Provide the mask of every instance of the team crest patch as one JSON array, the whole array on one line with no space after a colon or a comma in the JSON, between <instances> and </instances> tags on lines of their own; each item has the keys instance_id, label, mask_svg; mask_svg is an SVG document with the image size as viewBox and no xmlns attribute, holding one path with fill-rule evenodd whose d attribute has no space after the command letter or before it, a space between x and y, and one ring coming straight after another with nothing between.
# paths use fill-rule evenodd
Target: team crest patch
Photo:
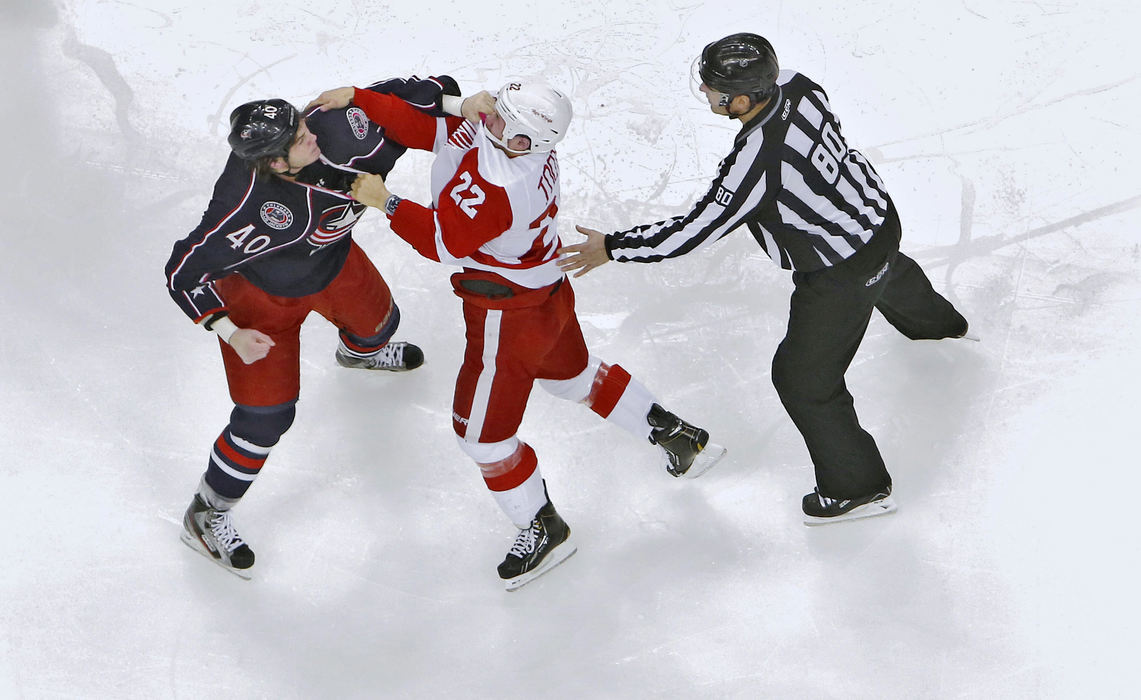
<instances>
[{"instance_id":1,"label":"team crest patch","mask_svg":"<svg viewBox=\"0 0 1141 700\"><path fill-rule=\"evenodd\" d=\"M288 228L294 222L294 217L291 211L284 205L274 201L267 201L260 207L260 216L264 223L274 229L281 230Z\"/></svg>"},{"instance_id":2,"label":"team crest patch","mask_svg":"<svg viewBox=\"0 0 1141 700\"><path fill-rule=\"evenodd\" d=\"M364 140L368 134L369 128L369 120L362 109L355 107L351 107L346 112L346 117L352 130L354 137L359 140Z\"/></svg>"}]
</instances>

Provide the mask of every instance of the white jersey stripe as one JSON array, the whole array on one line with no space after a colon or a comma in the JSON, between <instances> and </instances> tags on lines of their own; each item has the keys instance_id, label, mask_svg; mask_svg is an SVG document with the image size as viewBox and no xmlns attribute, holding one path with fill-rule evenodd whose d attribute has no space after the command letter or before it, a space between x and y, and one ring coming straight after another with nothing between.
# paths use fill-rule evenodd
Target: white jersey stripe
<instances>
[{"instance_id":1,"label":"white jersey stripe","mask_svg":"<svg viewBox=\"0 0 1141 700\"><path fill-rule=\"evenodd\" d=\"M467 426L465 430L464 439L470 442L479 442L486 416L496 371L496 360L498 353L502 311L489 309L484 322L482 368L476 384Z\"/></svg>"},{"instance_id":2,"label":"white jersey stripe","mask_svg":"<svg viewBox=\"0 0 1141 700\"><path fill-rule=\"evenodd\" d=\"M782 178L790 192L795 194L796 198L808 206L821 217L837 225L850 235L860 236L865 242L870 235L865 238L860 235L866 233L859 223L838 209L831 200L815 193L805 181L802 174L789 164L785 162L782 166ZM845 257L854 252L849 245L844 253L842 247L836 245L835 240L841 240L813 226L801 226L798 222L797 227L802 229L806 234L821 237ZM787 210L782 209L782 214Z\"/></svg>"},{"instance_id":3,"label":"white jersey stripe","mask_svg":"<svg viewBox=\"0 0 1141 700\"><path fill-rule=\"evenodd\" d=\"M797 111L807 119L812 126L819 130L822 128L823 120L823 115L810 100L804 99L799 104Z\"/></svg>"}]
</instances>

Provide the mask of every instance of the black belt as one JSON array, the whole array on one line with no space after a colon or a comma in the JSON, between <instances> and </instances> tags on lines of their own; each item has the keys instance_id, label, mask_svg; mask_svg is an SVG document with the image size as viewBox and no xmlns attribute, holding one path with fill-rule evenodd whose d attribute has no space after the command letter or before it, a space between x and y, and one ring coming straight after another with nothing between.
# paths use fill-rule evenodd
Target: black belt
<instances>
[{"instance_id":1,"label":"black belt","mask_svg":"<svg viewBox=\"0 0 1141 700\"><path fill-rule=\"evenodd\" d=\"M515 291L510 286L483 279L461 279L457 282L462 288L474 294L495 300L511 298L515 295ZM554 294L561 286L566 277L564 277L552 285L549 296Z\"/></svg>"}]
</instances>

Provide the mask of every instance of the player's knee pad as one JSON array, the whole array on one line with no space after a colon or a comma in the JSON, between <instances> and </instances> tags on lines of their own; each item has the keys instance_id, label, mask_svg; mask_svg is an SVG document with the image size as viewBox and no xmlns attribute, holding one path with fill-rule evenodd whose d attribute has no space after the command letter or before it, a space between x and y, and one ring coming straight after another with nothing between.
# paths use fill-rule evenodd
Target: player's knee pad
<instances>
[{"instance_id":1,"label":"player's knee pad","mask_svg":"<svg viewBox=\"0 0 1141 700\"><path fill-rule=\"evenodd\" d=\"M237 404L231 414L229 429L231 434L261 447L272 447L291 426L296 416L295 400L290 402L273 406L250 406Z\"/></svg>"},{"instance_id":2,"label":"player's knee pad","mask_svg":"<svg viewBox=\"0 0 1141 700\"><path fill-rule=\"evenodd\" d=\"M486 464L498 462L507 459L518 450L523 443L514 436L502 441L490 443L480 443L468 442L461 437L457 436L457 442L460 448L474 461L479 464Z\"/></svg>"},{"instance_id":3,"label":"player's knee pad","mask_svg":"<svg viewBox=\"0 0 1141 700\"><path fill-rule=\"evenodd\" d=\"M390 313L376 334L366 337L357 336L343 329L340 332L340 339L347 349L358 355L373 353L388 343L398 328L400 321L400 312L398 307L393 301Z\"/></svg>"},{"instance_id":4,"label":"player's knee pad","mask_svg":"<svg viewBox=\"0 0 1141 700\"><path fill-rule=\"evenodd\" d=\"M494 492L504 492L512 490L526 482L537 470L537 457L533 449L513 436L506 440L493 443L471 443L458 438L460 446L477 464L488 488Z\"/></svg>"},{"instance_id":5,"label":"player's knee pad","mask_svg":"<svg viewBox=\"0 0 1141 700\"><path fill-rule=\"evenodd\" d=\"M540 379L537 383L548 393L561 399L577 402L583 402L588 398L602 364L600 359L590 355L586 368L576 376L565 380Z\"/></svg>"}]
</instances>

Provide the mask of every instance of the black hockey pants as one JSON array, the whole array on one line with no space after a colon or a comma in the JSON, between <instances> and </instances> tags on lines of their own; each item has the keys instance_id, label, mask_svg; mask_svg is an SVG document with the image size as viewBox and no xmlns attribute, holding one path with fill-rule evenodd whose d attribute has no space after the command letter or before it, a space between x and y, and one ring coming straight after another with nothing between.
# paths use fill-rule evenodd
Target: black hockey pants
<instances>
[{"instance_id":1,"label":"black hockey pants","mask_svg":"<svg viewBox=\"0 0 1141 700\"><path fill-rule=\"evenodd\" d=\"M915 261L899 252L900 223L893 206L883 226L864 247L839 265L808 273L794 272L788 330L773 359L772 379L782 402L805 441L815 469L817 485L823 495L841 499L867 495L892 483L873 437L860 426L844 376L864 336L873 309L878 309L892 326L911 339L936 339L957 336L966 331L967 322L944 297L935 292L925 274Z\"/></svg>"}]
</instances>

